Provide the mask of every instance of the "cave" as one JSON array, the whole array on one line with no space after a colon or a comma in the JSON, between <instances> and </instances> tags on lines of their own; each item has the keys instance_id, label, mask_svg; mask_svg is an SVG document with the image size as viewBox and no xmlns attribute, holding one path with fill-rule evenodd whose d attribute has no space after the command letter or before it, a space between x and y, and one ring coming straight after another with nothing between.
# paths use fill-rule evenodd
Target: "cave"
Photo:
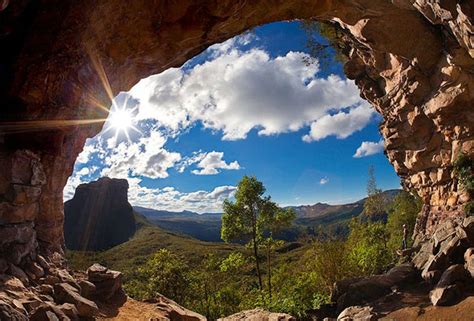
<instances>
[{"instance_id":1,"label":"cave","mask_svg":"<svg viewBox=\"0 0 474 321\"><path fill-rule=\"evenodd\" d=\"M144 1L125 2L116 0L92 1L24 1L13 2L3 1L0 7L0 71L1 118L0 131L0 258L19 266L41 254L47 257L64 251L63 216L63 189L86 139L99 133L106 119L111 101L119 92L128 90L141 79L181 65L214 43L221 42L256 26L276 21L300 19L313 19L337 24L343 30L347 59L343 69L347 77L354 80L363 98L370 102L383 117L380 130L384 138L386 155L401 178L404 188L417 193L423 201L423 209L417 221L416 236L419 241L430 235L440 222L465 215L462 206L469 201L469 195L460 188L452 171L453 160L462 152L473 155L474 111L471 107L474 93L473 82L474 59L473 8L469 1L380 0L228 1Z\"/></svg>"}]
</instances>

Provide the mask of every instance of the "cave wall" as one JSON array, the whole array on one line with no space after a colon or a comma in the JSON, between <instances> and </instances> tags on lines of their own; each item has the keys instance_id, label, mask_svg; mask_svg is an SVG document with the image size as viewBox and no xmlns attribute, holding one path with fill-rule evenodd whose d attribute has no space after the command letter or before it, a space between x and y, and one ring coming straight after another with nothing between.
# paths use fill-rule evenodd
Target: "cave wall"
<instances>
[{"instance_id":1,"label":"cave wall","mask_svg":"<svg viewBox=\"0 0 474 321\"><path fill-rule=\"evenodd\" d=\"M311 18L338 23L345 31L344 43L351 48L344 68L348 77L355 80L363 97L372 103L383 118L380 130L385 139L386 154L407 189L415 190L423 199L424 206L417 223L417 235L421 238L442 220L462 215L462 205L468 201L468 195L459 190L451 171L451 163L460 150L473 154L474 111L472 107L474 58L473 9L468 1L414 0L256 0L252 1L216 0L212 1L196 0L75 1L71 0L20 0L13 2L3 1L0 7L0 94L2 101L0 113L0 259L22 266L35 258L38 252L47 255L62 251L64 242L62 190L86 139L99 133L112 98L121 91L129 89L142 78L179 66L212 44L223 41L257 25L281 20Z\"/></svg>"}]
</instances>

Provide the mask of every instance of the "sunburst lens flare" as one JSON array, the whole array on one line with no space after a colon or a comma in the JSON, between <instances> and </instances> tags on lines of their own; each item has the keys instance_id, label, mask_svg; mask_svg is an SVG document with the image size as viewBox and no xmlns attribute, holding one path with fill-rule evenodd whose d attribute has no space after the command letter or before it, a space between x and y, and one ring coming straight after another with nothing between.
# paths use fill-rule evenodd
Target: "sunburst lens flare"
<instances>
[{"instance_id":1,"label":"sunburst lens flare","mask_svg":"<svg viewBox=\"0 0 474 321\"><path fill-rule=\"evenodd\" d=\"M113 110L110 113L109 117L107 121L108 125L105 131L106 133L110 130L115 130L115 137L117 137L121 132L125 134L127 140L130 140L129 130L133 130L141 134L140 130L134 126L134 112L136 108L132 109L120 108L115 106Z\"/></svg>"}]
</instances>

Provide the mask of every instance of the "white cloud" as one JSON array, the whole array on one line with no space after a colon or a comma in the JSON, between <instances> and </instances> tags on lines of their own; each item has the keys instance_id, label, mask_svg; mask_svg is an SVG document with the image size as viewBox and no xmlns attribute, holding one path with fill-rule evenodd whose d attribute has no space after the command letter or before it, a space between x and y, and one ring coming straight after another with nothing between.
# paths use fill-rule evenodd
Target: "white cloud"
<instances>
[{"instance_id":1,"label":"white cloud","mask_svg":"<svg viewBox=\"0 0 474 321\"><path fill-rule=\"evenodd\" d=\"M242 52L237 49L225 48L215 59L203 63L186 72L181 69L170 69L158 75L152 76L139 82L130 92L132 96L139 100L140 104L138 117L142 119L155 119L162 125L176 131L187 127L194 122L201 121L205 127L222 131L224 140L245 139L250 130L257 128L260 135L271 135L298 130L327 116L330 111L336 111L362 103L357 87L353 82L334 75L323 78L316 78L319 67L318 63L307 65L304 61L308 54L297 52L290 52L284 56L273 58L263 49L254 49Z\"/></svg>"},{"instance_id":2,"label":"white cloud","mask_svg":"<svg viewBox=\"0 0 474 321\"><path fill-rule=\"evenodd\" d=\"M327 178L321 178L319 183L320 185L324 185L328 183L329 181L329 179Z\"/></svg>"},{"instance_id":3,"label":"white cloud","mask_svg":"<svg viewBox=\"0 0 474 321\"><path fill-rule=\"evenodd\" d=\"M220 173L220 170L237 170L241 168L239 163L235 161L227 163L223 160L224 154L225 153L213 151L211 152L203 152L195 153L192 157L185 159L178 169L179 172L183 172L185 168L195 163L198 169L192 170L192 173L196 175L214 175Z\"/></svg>"},{"instance_id":4,"label":"white cloud","mask_svg":"<svg viewBox=\"0 0 474 321\"><path fill-rule=\"evenodd\" d=\"M87 163L92 155L98 152L99 152L96 148L96 146L92 144L90 144L91 139L89 139L87 140L82 152L79 154L76 160L76 163L79 163L83 164Z\"/></svg>"},{"instance_id":5,"label":"white cloud","mask_svg":"<svg viewBox=\"0 0 474 321\"><path fill-rule=\"evenodd\" d=\"M350 108L348 112L341 111L333 115L326 115L315 121L311 125L310 133L302 138L306 142L318 141L327 137L333 135L340 139L346 138L355 132L364 128L370 121L374 113L373 108L367 103L363 103L358 106Z\"/></svg>"},{"instance_id":6,"label":"white cloud","mask_svg":"<svg viewBox=\"0 0 474 321\"><path fill-rule=\"evenodd\" d=\"M136 179L129 179L129 200L132 205L164 210L176 211L189 210L201 213L208 212L221 212L223 201L234 196L236 187L232 186L219 186L210 191L201 190L188 193L181 192L172 187L166 187L161 189L144 187L139 185L140 180Z\"/></svg>"},{"instance_id":7,"label":"white cloud","mask_svg":"<svg viewBox=\"0 0 474 321\"><path fill-rule=\"evenodd\" d=\"M168 177L168 170L174 167L176 163L181 160L181 154L174 152L170 152L163 148L167 138L163 136L161 132L152 130L148 136L140 138L138 142L132 143L126 141L121 143L112 150L104 160L106 167L102 170L101 175L105 176L121 178L126 178L130 175L137 176L142 176L150 178L164 178Z\"/></svg>"},{"instance_id":8,"label":"white cloud","mask_svg":"<svg viewBox=\"0 0 474 321\"><path fill-rule=\"evenodd\" d=\"M354 155L352 156L355 158L359 158L368 156L380 153L382 153L384 149L384 143L382 139L378 142L374 142L366 141L362 142L360 146L357 149Z\"/></svg>"}]
</instances>

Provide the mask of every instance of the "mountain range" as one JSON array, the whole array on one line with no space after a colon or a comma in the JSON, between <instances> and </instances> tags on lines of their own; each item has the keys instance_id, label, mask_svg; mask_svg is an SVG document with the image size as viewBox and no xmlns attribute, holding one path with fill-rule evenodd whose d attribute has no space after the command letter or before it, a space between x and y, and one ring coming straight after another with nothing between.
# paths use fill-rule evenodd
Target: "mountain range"
<instances>
[{"instance_id":1,"label":"mountain range","mask_svg":"<svg viewBox=\"0 0 474 321\"><path fill-rule=\"evenodd\" d=\"M330 234L334 236L343 236L347 234L348 230L348 225L351 218L358 216L362 213L366 197L356 202L339 205L332 205L324 203L318 203L311 205L291 206L294 210L296 214L296 218L292 227L286 229L280 233L279 237L289 241L294 241L303 235L319 235L323 229L325 234ZM158 210L136 206L133 206L134 210L146 217L149 222L166 230L181 234L188 235L202 241L217 242L222 242L220 235L222 213L205 213L201 214L190 211L185 211L177 212L162 210ZM387 200L391 200L401 191L396 189L382 192Z\"/></svg>"}]
</instances>

